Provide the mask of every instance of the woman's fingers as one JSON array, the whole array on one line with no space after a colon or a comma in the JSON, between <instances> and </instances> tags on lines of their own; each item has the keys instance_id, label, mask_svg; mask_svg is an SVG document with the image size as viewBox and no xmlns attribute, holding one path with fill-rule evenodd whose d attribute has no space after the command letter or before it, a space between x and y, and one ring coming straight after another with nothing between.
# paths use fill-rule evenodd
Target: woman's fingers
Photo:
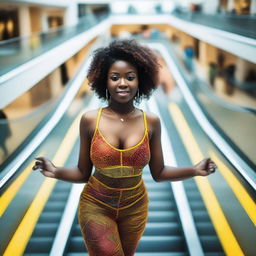
<instances>
[{"instance_id":1,"label":"woman's fingers","mask_svg":"<svg viewBox=\"0 0 256 256\"><path fill-rule=\"evenodd\" d=\"M44 169L45 167L45 166L47 159L44 157L37 157L34 165L32 168L34 170L40 169Z\"/></svg>"},{"instance_id":2,"label":"woman's fingers","mask_svg":"<svg viewBox=\"0 0 256 256\"><path fill-rule=\"evenodd\" d=\"M209 163L208 168L209 171L211 172L215 172L215 171L217 167L215 163L211 160Z\"/></svg>"},{"instance_id":3,"label":"woman's fingers","mask_svg":"<svg viewBox=\"0 0 256 256\"><path fill-rule=\"evenodd\" d=\"M40 169L40 166L36 165L35 164L32 168L33 170Z\"/></svg>"},{"instance_id":4,"label":"woman's fingers","mask_svg":"<svg viewBox=\"0 0 256 256\"><path fill-rule=\"evenodd\" d=\"M44 157L37 157L34 159L42 161L46 161L48 159Z\"/></svg>"}]
</instances>

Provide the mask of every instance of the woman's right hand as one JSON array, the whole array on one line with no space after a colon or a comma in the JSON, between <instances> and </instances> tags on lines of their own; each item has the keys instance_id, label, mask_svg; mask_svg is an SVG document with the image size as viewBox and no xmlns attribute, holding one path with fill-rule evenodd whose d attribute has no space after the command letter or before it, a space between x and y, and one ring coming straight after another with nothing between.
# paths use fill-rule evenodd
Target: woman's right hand
<instances>
[{"instance_id":1,"label":"woman's right hand","mask_svg":"<svg viewBox=\"0 0 256 256\"><path fill-rule=\"evenodd\" d=\"M57 167L48 159L44 157L36 157L38 158L34 158L37 160L32 168L33 170L40 169L40 171L44 176L52 178L56 178L56 171Z\"/></svg>"}]
</instances>

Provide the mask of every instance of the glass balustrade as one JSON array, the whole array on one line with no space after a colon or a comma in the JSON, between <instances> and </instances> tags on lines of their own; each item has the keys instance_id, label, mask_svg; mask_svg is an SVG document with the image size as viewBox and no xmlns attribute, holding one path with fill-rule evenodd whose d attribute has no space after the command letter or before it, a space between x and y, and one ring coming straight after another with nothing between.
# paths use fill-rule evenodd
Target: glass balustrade
<instances>
[{"instance_id":1,"label":"glass balustrade","mask_svg":"<svg viewBox=\"0 0 256 256\"><path fill-rule=\"evenodd\" d=\"M4 74L39 55L50 50L51 49L72 38L81 33L86 31L99 23L108 17L108 14L102 14L97 16L93 15L88 15L80 19L80 21L77 25L68 27L62 27L55 29L53 29L45 33L41 33L32 35L28 37L20 38L16 38L0 42L0 76Z\"/></svg>"}]
</instances>

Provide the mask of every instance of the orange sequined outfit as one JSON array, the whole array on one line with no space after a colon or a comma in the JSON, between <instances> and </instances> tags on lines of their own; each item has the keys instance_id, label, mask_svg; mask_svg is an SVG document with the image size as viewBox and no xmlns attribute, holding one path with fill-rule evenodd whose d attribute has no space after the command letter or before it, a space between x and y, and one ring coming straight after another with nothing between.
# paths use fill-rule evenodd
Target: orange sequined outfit
<instances>
[{"instance_id":1,"label":"orange sequined outfit","mask_svg":"<svg viewBox=\"0 0 256 256\"><path fill-rule=\"evenodd\" d=\"M148 163L150 159L150 153L149 140L146 115L142 110L145 130L142 140L134 146L126 149L117 149L107 142L99 129L99 123L102 110L100 107L98 113L95 131L91 142L90 157L95 167L95 171L84 188L81 194L79 208L79 222L86 246L90 256L133 256L139 241L144 231L147 219L148 209L148 199L147 192L142 179L142 170Z\"/></svg>"}]
</instances>

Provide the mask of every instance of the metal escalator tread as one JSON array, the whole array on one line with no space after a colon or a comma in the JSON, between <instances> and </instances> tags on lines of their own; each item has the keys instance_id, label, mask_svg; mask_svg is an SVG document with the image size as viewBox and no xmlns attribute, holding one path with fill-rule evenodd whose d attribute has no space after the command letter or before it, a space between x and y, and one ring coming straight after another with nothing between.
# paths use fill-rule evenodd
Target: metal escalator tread
<instances>
[{"instance_id":1,"label":"metal escalator tread","mask_svg":"<svg viewBox=\"0 0 256 256\"><path fill-rule=\"evenodd\" d=\"M58 181L43 210L42 214L41 214L34 230L26 248L24 255L27 256L40 256L49 255L55 235L59 225L60 220L62 216L65 206L71 187L71 183L64 182L62 181Z\"/></svg>"},{"instance_id":2,"label":"metal escalator tread","mask_svg":"<svg viewBox=\"0 0 256 256\"><path fill-rule=\"evenodd\" d=\"M151 177L149 170L145 170L143 174L143 179L147 188L150 202L147 226L138 246L135 256L186 256L188 255L187 248L181 225L179 219L177 208L174 201L172 191L170 184L166 182L162 183L156 183ZM76 217L70 237L67 243L66 254L68 256L78 256L85 255L86 249Z\"/></svg>"},{"instance_id":3,"label":"metal escalator tread","mask_svg":"<svg viewBox=\"0 0 256 256\"><path fill-rule=\"evenodd\" d=\"M209 256L220 256L225 255L224 251L217 236L209 216L197 187L193 179L190 179L183 182L190 206L195 223L197 231L204 253L204 255Z\"/></svg>"},{"instance_id":4,"label":"metal escalator tread","mask_svg":"<svg viewBox=\"0 0 256 256\"><path fill-rule=\"evenodd\" d=\"M136 255L134 256L187 256L187 253L183 253L169 252L165 253L167 252L159 252L155 253L149 252L144 253L138 252L134 254ZM89 256L89 254L87 253L69 253L66 255L71 256ZM218 256L216 255L211 255L214 256ZM30 255L33 256L35 255ZM37 256L36 254L35 256ZM40 256L39 254L38 256Z\"/></svg>"}]
</instances>

